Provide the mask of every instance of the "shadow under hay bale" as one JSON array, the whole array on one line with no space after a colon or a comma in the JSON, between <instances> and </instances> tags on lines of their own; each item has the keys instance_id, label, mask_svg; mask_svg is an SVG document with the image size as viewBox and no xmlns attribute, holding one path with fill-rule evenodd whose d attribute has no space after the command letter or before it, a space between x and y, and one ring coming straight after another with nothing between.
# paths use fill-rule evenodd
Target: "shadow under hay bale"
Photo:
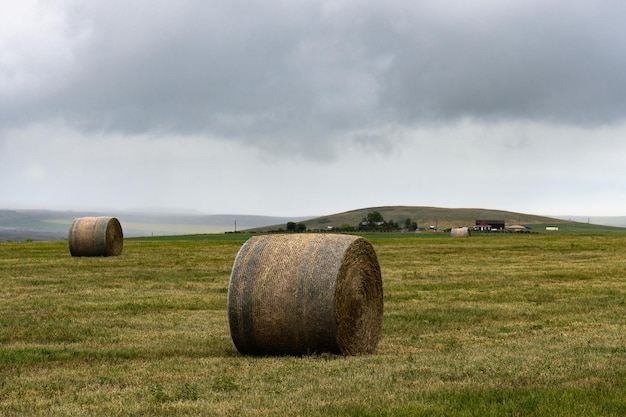
<instances>
[{"instance_id":1,"label":"shadow under hay bale","mask_svg":"<svg viewBox=\"0 0 626 417\"><path fill-rule=\"evenodd\" d=\"M245 242L236 257L229 282L227 311L231 338L238 351L243 354L262 355L301 355L326 352L350 355L373 353L381 336L383 313L383 293L381 273L376 254L371 244L365 238L335 234L299 234L295 235L267 235L254 237Z\"/></svg>"},{"instance_id":2,"label":"shadow under hay bale","mask_svg":"<svg viewBox=\"0 0 626 417\"><path fill-rule=\"evenodd\" d=\"M123 234L121 226L119 222L116 218L108 217L84 217L74 219L70 228L68 236L69 249L72 256L116 256L121 254L123 249Z\"/></svg>"}]
</instances>

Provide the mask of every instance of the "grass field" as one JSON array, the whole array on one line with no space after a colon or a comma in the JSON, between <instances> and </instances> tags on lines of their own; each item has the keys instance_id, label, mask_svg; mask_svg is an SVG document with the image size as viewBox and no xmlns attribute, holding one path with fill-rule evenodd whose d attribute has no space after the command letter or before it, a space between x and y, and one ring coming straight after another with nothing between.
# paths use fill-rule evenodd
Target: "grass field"
<instances>
[{"instance_id":1,"label":"grass field","mask_svg":"<svg viewBox=\"0 0 626 417\"><path fill-rule=\"evenodd\" d=\"M122 256L107 258L71 258L65 241L0 243L0 414L4 416L336 416L621 416L626 415L626 231L588 231L561 233L476 235L468 239L454 239L439 233L368 235L377 252L384 280L385 308L383 335L375 355L346 357L324 354L305 357L248 357L240 355L230 342L226 312L227 283L235 256L247 235L215 235L126 240Z\"/></svg>"}]
</instances>

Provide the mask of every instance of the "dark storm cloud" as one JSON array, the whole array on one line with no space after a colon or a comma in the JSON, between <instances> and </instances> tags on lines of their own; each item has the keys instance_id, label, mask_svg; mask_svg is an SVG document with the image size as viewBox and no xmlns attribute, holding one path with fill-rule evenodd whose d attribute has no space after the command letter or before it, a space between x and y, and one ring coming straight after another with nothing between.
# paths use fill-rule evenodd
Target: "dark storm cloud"
<instances>
[{"instance_id":1,"label":"dark storm cloud","mask_svg":"<svg viewBox=\"0 0 626 417\"><path fill-rule=\"evenodd\" d=\"M333 135L387 125L417 125L423 123L444 123L470 117L490 121L525 120L582 126L621 122L626 112L626 28L626 4L617 1L489 2L339 2L299 1L125 2L71 2L62 12L65 19L58 35L66 40L63 65L50 76L40 69L41 86L28 92L17 88L0 90L0 127L58 119L83 130L134 133L157 131L178 134L203 134L254 141L260 146L315 141L332 141Z\"/></svg>"},{"instance_id":2,"label":"dark storm cloud","mask_svg":"<svg viewBox=\"0 0 626 417\"><path fill-rule=\"evenodd\" d=\"M412 26L405 28L406 36L399 38L393 67L385 77L384 101L406 119L417 118L451 119L461 117L472 117L480 119L527 119L584 126L597 123L610 123L623 120L626 109L626 80L620 75L626 68L626 31L622 23L626 17L626 6L617 2L529 2L525 6L500 6L493 11L483 9L475 13L468 11L469 17L445 22L445 15L431 20L414 17L419 30Z\"/></svg>"}]
</instances>

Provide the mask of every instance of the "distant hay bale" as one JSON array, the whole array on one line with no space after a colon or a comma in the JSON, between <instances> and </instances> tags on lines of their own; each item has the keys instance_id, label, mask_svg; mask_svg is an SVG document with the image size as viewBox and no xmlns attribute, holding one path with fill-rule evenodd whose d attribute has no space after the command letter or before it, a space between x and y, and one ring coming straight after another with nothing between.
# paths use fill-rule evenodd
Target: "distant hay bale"
<instances>
[{"instance_id":1,"label":"distant hay bale","mask_svg":"<svg viewBox=\"0 0 626 417\"><path fill-rule=\"evenodd\" d=\"M116 218L108 217L85 217L74 219L70 228L68 236L69 245L69 249L72 256L116 256L121 254L123 247L123 234L121 226L119 222Z\"/></svg>"},{"instance_id":2,"label":"distant hay bale","mask_svg":"<svg viewBox=\"0 0 626 417\"><path fill-rule=\"evenodd\" d=\"M262 355L301 355L324 352L354 355L374 352L382 332L383 302L382 278L376 254L371 244L365 238L336 234L299 234L295 235L266 235L253 237L244 243L236 257L229 282L227 311L231 338L238 351L243 354Z\"/></svg>"},{"instance_id":3,"label":"distant hay bale","mask_svg":"<svg viewBox=\"0 0 626 417\"><path fill-rule=\"evenodd\" d=\"M471 233L468 227L459 227L457 228L452 228L450 233L451 237L470 237Z\"/></svg>"}]
</instances>

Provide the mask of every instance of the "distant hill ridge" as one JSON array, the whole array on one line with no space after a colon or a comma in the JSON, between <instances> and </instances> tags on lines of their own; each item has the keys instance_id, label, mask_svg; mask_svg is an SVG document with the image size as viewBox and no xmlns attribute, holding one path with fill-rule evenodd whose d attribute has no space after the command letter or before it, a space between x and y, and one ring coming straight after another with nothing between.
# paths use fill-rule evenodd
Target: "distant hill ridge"
<instances>
[{"instance_id":1,"label":"distant hill ridge","mask_svg":"<svg viewBox=\"0 0 626 417\"><path fill-rule=\"evenodd\" d=\"M433 226L440 228L447 228L463 226L474 226L477 220L504 220L506 225L520 224L524 225L543 224L560 224L571 223L571 221L549 217L499 210L476 208L447 208L420 206L381 206L352 210L341 213L308 219L303 221L309 230L326 229L330 227L339 227L344 224L356 226L370 213L376 211L380 213L386 221L392 220L402 225L407 218L417 223L419 228L426 228ZM256 231L264 231L282 228L286 226L278 224L254 229Z\"/></svg>"},{"instance_id":2,"label":"distant hill ridge","mask_svg":"<svg viewBox=\"0 0 626 417\"><path fill-rule=\"evenodd\" d=\"M87 216L116 216L122 224L125 237L154 235L222 233L236 230L261 232L270 230L285 229L287 222L303 222L309 230L322 230L347 224L355 227L371 212L378 211L386 221L392 220L401 225L408 218L422 229L431 226L446 228L461 226L473 226L476 220L504 220L507 225L572 224L575 219L561 219L506 211L474 208L447 208L416 206L383 206L358 209L319 217L281 217L252 215L220 214L216 215L194 214L122 212L108 211L104 212L7 209L0 208L0 241L33 239L34 240L49 240L66 239L72 219ZM626 227L626 216L612 218L595 218L601 221L590 223L619 227ZM590 219L585 218L576 224L588 224Z\"/></svg>"},{"instance_id":3,"label":"distant hill ridge","mask_svg":"<svg viewBox=\"0 0 626 417\"><path fill-rule=\"evenodd\" d=\"M57 240L66 239L72 220L79 217L94 216L105 216L116 217L121 222L125 237L157 235L222 233L228 231L240 230L276 224L285 224L289 221L301 221L311 217L289 217L231 214L217 214L213 215L146 212L147 213L117 211L111 210L99 212L93 211L71 211L32 209L0 209L0 241L13 240Z\"/></svg>"}]
</instances>

